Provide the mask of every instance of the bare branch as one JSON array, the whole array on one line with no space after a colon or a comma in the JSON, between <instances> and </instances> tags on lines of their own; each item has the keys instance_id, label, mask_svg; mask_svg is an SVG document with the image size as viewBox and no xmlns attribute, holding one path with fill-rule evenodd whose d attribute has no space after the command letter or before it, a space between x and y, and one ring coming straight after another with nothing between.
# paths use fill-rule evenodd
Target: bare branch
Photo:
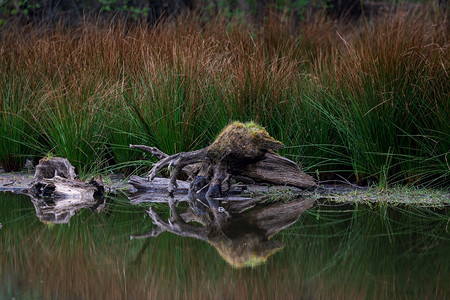
<instances>
[{"instance_id":1,"label":"bare branch","mask_svg":"<svg viewBox=\"0 0 450 300\"><path fill-rule=\"evenodd\" d=\"M163 152L157 148L155 147L151 147L144 145L133 145L131 144L129 145L130 149L138 149L146 152L150 152L151 154L159 159L163 159L169 156L169 155Z\"/></svg>"}]
</instances>

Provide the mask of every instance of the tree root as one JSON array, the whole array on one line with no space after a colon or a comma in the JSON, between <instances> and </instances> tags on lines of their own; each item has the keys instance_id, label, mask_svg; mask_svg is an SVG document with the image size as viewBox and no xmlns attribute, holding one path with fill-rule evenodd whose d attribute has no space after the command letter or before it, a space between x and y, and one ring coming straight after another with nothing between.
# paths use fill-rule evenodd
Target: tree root
<instances>
[{"instance_id":1,"label":"tree root","mask_svg":"<svg viewBox=\"0 0 450 300\"><path fill-rule=\"evenodd\" d=\"M182 171L190 177L191 181L188 192L189 200L193 207L196 207L195 198L204 198L215 215L224 210L219 207L217 199L226 195L231 185L230 181L232 177L243 178L247 177L255 181L261 181L278 184L287 184L303 188L315 187L316 183L312 177L301 171L300 167L293 161L275 154L272 150L283 148L282 143L271 138L265 129L253 123L233 123L225 128L215 141L209 147L189 152L183 152L168 156L157 148L140 145L129 145L133 149L138 149L149 152L161 160L154 164L148 175L150 182L163 168L168 168L171 173L168 188L168 193L172 198L177 187L177 179Z\"/></svg>"}]
</instances>

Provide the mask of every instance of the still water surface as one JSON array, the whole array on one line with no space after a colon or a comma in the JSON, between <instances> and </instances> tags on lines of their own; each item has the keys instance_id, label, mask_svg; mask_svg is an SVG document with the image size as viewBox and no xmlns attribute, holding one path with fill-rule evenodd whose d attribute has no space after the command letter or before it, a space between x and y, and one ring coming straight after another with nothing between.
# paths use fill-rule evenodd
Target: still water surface
<instances>
[{"instance_id":1,"label":"still water surface","mask_svg":"<svg viewBox=\"0 0 450 300\"><path fill-rule=\"evenodd\" d=\"M295 204L273 204L246 210L233 216L234 221L220 227L206 223L179 227L171 233L154 226L154 218L167 225L170 212L166 204L145 204L132 205L126 196L114 197L72 210L64 210L65 203L46 204L24 195L0 193L0 299L156 299L191 298L202 299L450 299L450 241L448 208L430 209L407 207L360 206L311 203L306 210L304 199ZM158 229L157 236L131 240L130 236L154 235ZM152 206L152 217L146 212Z\"/></svg>"}]
</instances>

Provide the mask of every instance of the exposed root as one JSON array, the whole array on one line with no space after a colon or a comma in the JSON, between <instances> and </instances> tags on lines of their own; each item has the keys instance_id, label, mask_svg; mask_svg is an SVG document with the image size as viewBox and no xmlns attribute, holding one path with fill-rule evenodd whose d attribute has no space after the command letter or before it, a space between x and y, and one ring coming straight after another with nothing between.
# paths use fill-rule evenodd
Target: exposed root
<instances>
[{"instance_id":1,"label":"exposed root","mask_svg":"<svg viewBox=\"0 0 450 300\"><path fill-rule=\"evenodd\" d=\"M226 196L231 185L231 178L235 175L240 178L247 177L253 180L260 180L280 184L288 184L300 187L314 187L316 184L311 176L305 174L295 162L275 154L271 151L284 147L282 143L272 138L265 129L253 123L241 123L235 122L225 128L215 141L209 146L199 150L188 152L183 152L168 156L157 148L140 145L130 145L130 148L139 149L149 152L160 159L152 168L148 176L148 180L153 180L162 169L167 168L171 171L168 187L168 193L172 198L177 187L177 179L182 171L187 173L191 179L188 194L191 205L195 210L202 210L195 199L201 198L205 199L215 216L217 217L219 213L228 214L219 205L218 199Z\"/></svg>"},{"instance_id":2,"label":"exposed root","mask_svg":"<svg viewBox=\"0 0 450 300\"><path fill-rule=\"evenodd\" d=\"M150 152L151 154L159 159L163 159L167 157L168 157L168 155L157 148L155 147L151 147L144 145L133 145L131 144L129 145L130 149L138 149L143 151Z\"/></svg>"},{"instance_id":3,"label":"exposed root","mask_svg":"<svg viewBox=\"0 0 450 300\"><path fill-rule=\"evenodd\" d=\"M172 169L168 189L169 194L172 195L174 191L177 186L176 180L183 167L197 163L204 162L206 161L205 152L205 148L196 151L188 152L183 152L168 156L158 162L154 164L148 176L149 180L153 180L159 171L166 167Z\"/></svg>"}]
</instances>

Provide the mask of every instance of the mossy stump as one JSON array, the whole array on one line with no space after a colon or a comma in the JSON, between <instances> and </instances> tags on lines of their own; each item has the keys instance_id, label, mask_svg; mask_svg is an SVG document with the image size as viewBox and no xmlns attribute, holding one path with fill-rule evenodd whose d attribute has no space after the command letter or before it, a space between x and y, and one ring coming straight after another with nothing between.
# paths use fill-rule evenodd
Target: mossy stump
<instances>
[{"instance_id":1,"label":"mossy stump","mask_svg":"<svg viewBox=\"0 0 450 300\"><path fill-rule=\"evenodd\" d=\"M282 143L272 138L264 128L252 122L250 123L244 123L234 122L223 130L212 144L207 148L206 155L211 161L225 161L231 163L245 163L262 160L268 151L280 149L284 147Z\"/></svg>"},{"instance_id":2,"label":"mossy stump","mask_svg":"<svg viewBox=\"0 0 450 300\"><path fill-rule=\"evenodd\" d=\"M252 122L248 123L234 122L223 129L214 142L206 148L189 152L183 152L168 156L157 148L140 145L130 145L130 148L147 151L160 159L152 168L148 176L150 182L164 167L172 168L168 189L169 195L173 195L177 187L176 180L181 172L187 173L191 182L188 194L193 199L204 196L211 207L218 207L213 199L225 196L231 185L230 179L235 177L236 181L263 182L286 185L290 185L302 188L316 187L314 179L302 171L296 163L273 152L284 147L282 143L272 138L264 128Z\"/></svg>"}]
</instances>

